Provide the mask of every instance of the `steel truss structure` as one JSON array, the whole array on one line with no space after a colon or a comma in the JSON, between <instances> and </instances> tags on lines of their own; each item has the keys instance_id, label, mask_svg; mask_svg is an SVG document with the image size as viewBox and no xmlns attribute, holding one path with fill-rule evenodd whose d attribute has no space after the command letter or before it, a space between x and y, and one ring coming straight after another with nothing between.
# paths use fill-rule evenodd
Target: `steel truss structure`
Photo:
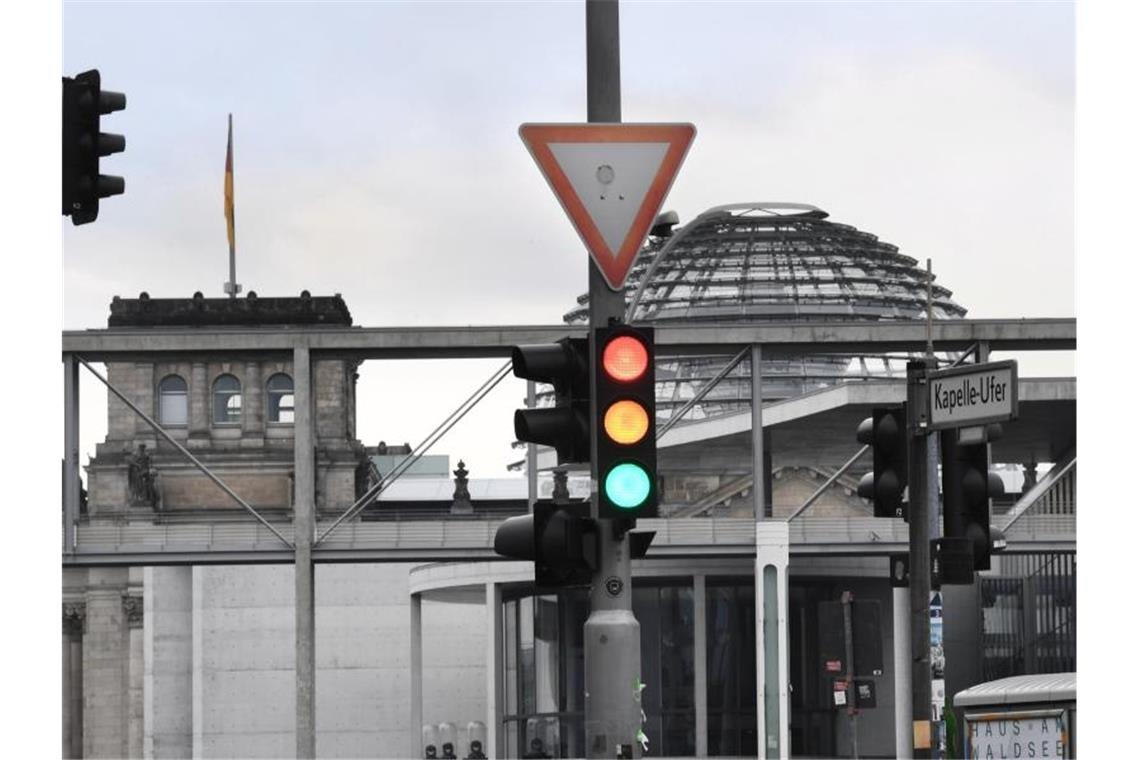
<instances>
[{"instance_id":1,"label":"steel truss structure","mask_svg":"<svg viewBox=\"0 0 1140 760\"><path fill-rule=\"evenodd\" d=\"M62 336L65 373L65 493L63 561L65 565L114 564L210 563L229 553L229 561L278 562L294 552L263 527L233 543L217 539L218 532L187 529L181 531L154 525L132 525L109 540L96 526L80 525L78 507L79 460L78 451L78 362L112 362L144 357L151 361L198 350L244 357L292 355L296 366L308 368L316 358L350 356L361 359L508 356L514 344L550 340L584 331L583 327L499 327L389 328L219 328L68 331ZM683 358L694 354L716 357L721 365L745 348L764 346L764 360L783 355L833 354L838 352L923 351L927 326L914 322L666 325L657 330L659 353ZM991 350L1074 350L1076 342L1075 319L1036 320L943 320L933 325L935 350L958 353L980 344ZM475 549L475 555L486 556L485 536L461 538L459 547L448 548L445 536L424 537L426 542L393 540L393 536L372 536L348 521L339 530L350 528L351 548L329 541L327 552L314 546L313 561L406 561L411 556L452 558ZM302 470L313 461L303 447L311 445L311 413L308 392L298 387L296 398L296 460ZM312 540L331 527L322 523L303 532ZM275 527L296 542L299 535L286 523Z\"/></svg>"}]
</instances>

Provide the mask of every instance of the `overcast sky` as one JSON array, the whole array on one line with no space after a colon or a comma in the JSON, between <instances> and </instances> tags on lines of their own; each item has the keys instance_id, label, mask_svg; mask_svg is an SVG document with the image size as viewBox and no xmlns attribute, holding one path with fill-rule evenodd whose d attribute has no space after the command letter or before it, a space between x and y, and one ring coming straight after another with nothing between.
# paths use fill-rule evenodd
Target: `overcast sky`
<instances>
[{"instance_id":1,"label":"overcast sky","mask_svg":"<svg viewBox=\"0 0 1140 760\"><path fill-rule=\"evenodd\" d=\"M127 135L127 151L105 161L106 171L126 177L127 194L103 202L98 223L74 228L64 220L64 328L105 327L111 296L189 297L195 290L220 298L229 267L222 201L227 113L234 113L237 281L264 296L343 294L357 325L556 324L586 286L585 250L516 134L521 122L586 121L584 3L566 3L64 3L64 73L99 68L105 87L128 93L128 110L106 118L104 129ZM710 206L743 201L793 201L820 205L837 220L878 235L920 261L931 258L936 275L973 317L1074 317L1074 15L1065 3L625 3L621 6L623 121L692 121L699 131L666 204L686 221ZM361 368L357 433L366 444L417 442L502 362L372 362ZM465 460L474 477L500 477L514 458L509 410L522 402L523 384L512 379L439 445L439 450ZM105 391L84 381L84 448L105 434ZM1041 369L1072 373L1071 357Z\"/></svg>"}]
</instances>

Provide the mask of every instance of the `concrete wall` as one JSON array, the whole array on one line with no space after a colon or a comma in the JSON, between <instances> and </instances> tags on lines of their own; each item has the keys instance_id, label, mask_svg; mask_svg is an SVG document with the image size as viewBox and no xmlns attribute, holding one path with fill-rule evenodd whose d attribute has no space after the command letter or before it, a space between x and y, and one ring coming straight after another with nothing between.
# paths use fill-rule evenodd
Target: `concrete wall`
<instances>
[{"instance_id":1,"label":"concrete wall","mask_svg":"<svg viewBox=\"0 0 1140 760\"><path fill-rule=\"evenodd\" d=\"M145 757L262 758L292 756L295 748L295 656L292 566L246 567L148 568L145 574L143 648L144 729L141 744ZM410 649L408 575L411 565L402 564L318 565L317 569L317 753L322 757L406 757L412 730L418 735L421 727L410 727ZM485 611L480 604L424 604L424 718L435 723L451 720L461 732L470 720L485 720ZM114 756L134 756L127 745Z\"/></svg>"}]
</instances>

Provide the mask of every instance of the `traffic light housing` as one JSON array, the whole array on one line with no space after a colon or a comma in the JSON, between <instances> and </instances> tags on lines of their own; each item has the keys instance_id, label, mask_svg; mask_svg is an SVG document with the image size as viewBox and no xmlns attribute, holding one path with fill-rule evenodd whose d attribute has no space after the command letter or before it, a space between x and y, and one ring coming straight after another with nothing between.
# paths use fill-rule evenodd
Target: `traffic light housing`
<instances>
[{"instance_id":1,"label":"traffic light housing","mask_svg":"<svg viewBox=\"0 0 1140 760\"><path fill-rule=\"evenodd\" d=\"M596 411L592 426L598 488L598 517L609 519L632 519L657 516L656 416L655 407L654 329L616 325L594 329L594 358L593 365Z\"/></svg>"},{"instance_id":2,"label":"traffic light housing","mask_svg":"<svg viewBox=\"0 0 1140 760\"><path fill-rule=\"evenodd\" d=\"M985 426L985 441L964 444L959 441L959 431L955 429L943 430L941 435L943 511L943 533L945 538L967 541L972 551L973 570L986 570L990 568L990 556L995 549L1000 550L1005 539L999 533L995 534L990 525L991 499L1004 494L1004 487L999 475L989 470L989 441L996 439L1001 433L1001 425L992 424Z\"/></svg>"},{"instance_id":3,"label":"traffic light housing","mask_svg":"<svg viewBox=\"0 0 1140 760\"><path fill-rule=\"evenodd\" d=\"M589 504L557 504L550 501L537 501L533 513L509 518L500 525L495 535L494 550L501 556L534 561L535 582L537 589L551 589L590 585L592 573L597 564L597 547L596 522L589 518Z\"/></svg>"},{"instance_id":4,"label":"traffic light housing","mask_svg":"<svg viewBox=\"0 0 1140 760\"><path fill-rule=\"evenodd\" d=\"M554 385L555 407L516 410L514 418L515 433L518 440L551 446L556 450L559 464L588 462L590 458L589 393L589 381L588 340L581 338L565 338L556 343L515 346L512 350L513 373L516 377Z\"/></svg>"},{"instance_id":5,"label":"traffic light housing","mask_svg":"<svg viewBox=\"0 0 1140 760\"><path fill-rule=\"evenodd\" d=\"M100 158L125 150L125 138L121 135L101 132L101 115L125 109L127 97L121 93L102 90L100 72L92 69L73 78L62 77L62 214L71 217L73 224L78 225L95 221L99 213L99 199L124 193L125 183L123 177L100 174Z\"/></svg>"},{"instance_id":6,"label":"traffic light housing","mask_svg":"<svg viewBox=\"0 0 1140 760\"><path fill-rule=\"evenodd\" d=\"M857 489L858 495L873 501L875 517L895 517L908 518L903 502L903 495L908 483L909 443L906 426L906 405L895 408L874 408L872 417L866 419L859 425L856 436L858 441L872 447L873 455L873 470L862 478Z\"/></svg>"}]
</instances>

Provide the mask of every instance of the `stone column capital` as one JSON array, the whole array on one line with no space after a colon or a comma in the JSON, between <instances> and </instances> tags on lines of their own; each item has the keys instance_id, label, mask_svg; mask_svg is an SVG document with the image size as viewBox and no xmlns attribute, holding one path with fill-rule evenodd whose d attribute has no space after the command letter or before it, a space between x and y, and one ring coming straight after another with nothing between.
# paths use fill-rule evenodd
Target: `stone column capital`
<instances>
[{"instance_id":1,"label":"stone column capital","mask_svg":"<svg viewBox=\"0 0 1140 760\"><path fill-rule=\"evenodd\" d=\"M123 607L129 628L133 629L140 628L143 622L143 600L141 596L124 594L122 598Z\"/></svg>"},{"instance_id":2,"label":"stone column capital","mask_svg":"<svg viewBox=\"0 0 1140 760\"><path fill-rule=\"evenodd\" d=\"M62 616L63 630L64 634L72 636L82 636L85 628L86 614L86 605L81 602L64 602L62 606Z\"/></svg>"}]
</instances>

